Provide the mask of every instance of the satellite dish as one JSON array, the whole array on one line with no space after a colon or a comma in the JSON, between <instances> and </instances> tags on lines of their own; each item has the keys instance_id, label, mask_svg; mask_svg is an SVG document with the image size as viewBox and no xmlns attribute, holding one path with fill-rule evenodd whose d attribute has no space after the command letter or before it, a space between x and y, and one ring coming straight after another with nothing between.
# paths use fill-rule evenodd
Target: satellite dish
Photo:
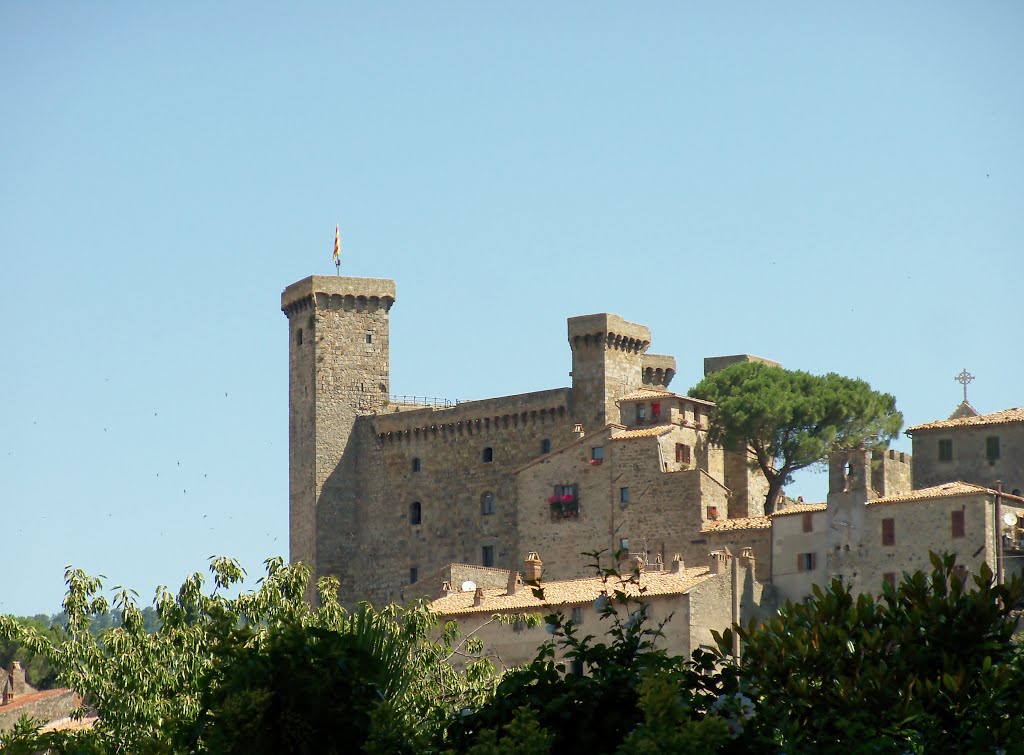
<instances>
[{"instance_id":1,"label":"satellite dish","mask_svg":"<svg viewBox=\"0 0 1024 755\"><path fill-rule=\"evenodd\" d=\"M472 581L468 580L463 582L461 588L463 592L474 591L476 590L476 584Z\"/></svg>"},{"instance_id":2,"label":"satellite dish","mask_svg":"<svg viewBox=\"0 0 1024 755\"><path fill-rule=\"evenodd\" d=\"M1018 518L1013 512L1006 512L1002 518L1005 525L1009 527L1013 527L1017 524Z\"/></svg>"}]
</instances>

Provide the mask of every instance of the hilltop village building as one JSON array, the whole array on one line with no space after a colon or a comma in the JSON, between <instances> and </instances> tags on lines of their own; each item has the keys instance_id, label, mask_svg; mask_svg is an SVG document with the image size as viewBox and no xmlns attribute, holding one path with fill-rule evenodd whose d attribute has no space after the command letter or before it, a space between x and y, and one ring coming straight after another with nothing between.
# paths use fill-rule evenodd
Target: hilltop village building
<instances>
[{"instance_id":1,"label":"hilltop village building","mask_svg":"<svg viewBox=\"0 0 1024 755\"><path fill-rule=\"evenodd\" d=\"M829 459L829 493L825 503L789 503L765 517L766 480L745 454L729 453L707 441L709 403L668 390L676 371L675 358L649 353L650 329L608 313L569 318L567 332L572 365L572 386L450 405L423 405L390 398L389 317L396 298L394 281L313 275L286 288L281 297L289 328L290 559L310 563L316 576L338 576L344 602L368 600L376 604L444 594L433 604L440 613L473 629L495 613L563 608L585 618L597 584L584 552L622 553L624 570L640 564L654 614L674 612L680 623L672 642L685 652L737 619L763 615L785 599L799 600L837 576L862 591L877 592L906 572L929 567L928 550L956 553L964 579L985 564L1008 575L1024 572L1024 408L980 415L964 400L950 418L909 428L915 454L845 450ZM495 623L484 628L491 648L508 662L538 643L534 632ZM517 572L527 552L544 561L545 602L522 589ZM705 374L737 361L761 358L741 355L705 359Z\"/></svg>"}]
</instances>

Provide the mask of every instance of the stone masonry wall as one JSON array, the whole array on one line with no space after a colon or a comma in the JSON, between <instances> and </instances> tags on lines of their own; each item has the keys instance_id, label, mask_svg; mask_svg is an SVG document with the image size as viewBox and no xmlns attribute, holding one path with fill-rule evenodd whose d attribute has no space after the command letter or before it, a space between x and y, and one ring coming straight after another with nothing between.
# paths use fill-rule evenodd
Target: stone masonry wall
<instances>
[{"instance_id":1,"label":"stone masonry wall","mask_svg":"<svg viewBox=\"0 0 1024 755\"><path fill-rule=\"evenodd\" d=\"M658 437L646 437L612 440L608 429L586 437L518 472L519 523L521 550L538 552L545 564L545 574L551 579L565 579L592 575L585 552L605 550L605 564L626 539L629 552L636 553L646 549L651 562L659 555L667 566L674 553L681 553L689 566L707 563L707 546L701 535L704 509L709 505L719 505L725 511L725 490L700 469L663 472ZM557 485L578 485L578 514L561 516L547 500ZM602 464L591 464L594 447L604 449ZM627 500L623 502L623 488L627 489Z\"/></svg>"},{"instance_id":2,"label":"stone masonry wall","mask_svg":"<svg viewBox=\"0 0 1024 755\"><path fill-rule=\"evenodd\" d=\"M349 450L354 423L358 415L377 410L387 403L389 392L389 311L395 299L394 281L313 275L288 287L282 294L282 308L289 320L290 559L315 564L316 574L334 573L344 581L350 580L348 556L352 551L358 495L358 460ZM328 564L319 555L321 545L338 545ZM328 543L320 542L329 531Z\"/></svg>"},{"instance_id":3,"label":"stone masonry wall","mask_svg":"<svg viewBox=\"0 0 1024 755\"><path fill-rule=\"evenodd\" d=\"M976 574L983 561L995 572L996 540L994 522L994 496L986 494L928 499L889 504L868 505L865 538L867 542L855 584L861 591L879 593L884 573L894 573L898 580L905 571L912 572L917 570L932 571L928 551L956 553L958 563L966 565L970 574ZM952 537L951 514L955 510L963 510L965 522L964 537ZM895 545L882 545L882 520L894 519ZM1024 517L1024 508L1004 505L1003 509Z\"/></svg>"},{"instance_id":4,"label":"stone masonry wall","mask_svg":"<svg viewBox=\"0 0 1024 755\"><path fill-rule=\"evenodd\" d=\"M994 488L997 480L1002 480L1004 491L1011 492L1015 489L1024 490L1024 463L1024 424L1016 424L972 426L914 431L913 440L915 460L913 471L914 488L923 488L953 481L963 481ZM999 437L999 458L990 461L986 454L986 444L989 437ZM951 461L939 461L939 440L951 440L953 457Z\"/></svg>"},{"instance_id":5,"label":"stone masonry wall","mask_svg":"<svg viewBox=\"0 0 1024 755\"><path fill-rule=\"evenodd\" d=\"M358 456L361 465L356 474L361 483L353 556L352 584L342 589L343 596L354 594L377 603L436 594L439 585L411 579L434 574L451 562L482 564L484 547L493 548L493 567L518 569L525 552L519 542L518 507L512 471L540 455L547 440L553 448L570 442L575 436L567 409L568 389L548 391L461 404L455 407L384 413L360 419ZM323 547L325 557L346 547L345 541L328 532ZM415 503L419 504L419 522L412 516ZM485 506L486 495L492 502Z\"/></svg>"},{"instance_id":6,"label":"stone masonry wall","mask_svg":"<svg viewBox=\"0 0 1024 755\"><path fill-rule=\"evenodd\" d=\"M56 719L65 717L78 705L78 697L72 689L56 689L25 695L22 699L14 698L9 705L0 706L0 732L6 731L12 728L23 714L33 719L49 722Z\"/></svg>"}]
</instances>

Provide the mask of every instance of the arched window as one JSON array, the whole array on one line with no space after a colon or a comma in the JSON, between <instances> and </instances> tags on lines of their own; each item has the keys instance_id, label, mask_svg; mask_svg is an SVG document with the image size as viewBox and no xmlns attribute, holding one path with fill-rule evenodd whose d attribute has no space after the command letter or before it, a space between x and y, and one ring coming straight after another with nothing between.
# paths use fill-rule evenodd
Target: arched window
<instances>
[{"instance_id":1,"label":"arched window","mask_svg":"<svg viewBox=\"0 0 1024 755\"><path fill-rule=\"evenodd\" d=\"M487 447L483 449L482 457L483 463L491 463L493 460L493 447Z\"/></svg>"},{"instance_id":2,"label":"arched window","mask_svg":"<svg viewBox=\"0 0 1024 755\"><path fill-rule=\"evenodd\" d=\"M490 515L495 513L495 498L493 492L487 491L481 495L480 501L481 505L481 515Z\"/></svg>"},{"instance_id":3,"label":"arched window","mask_svg":"<svg viewBox=\"0 0 1024 755\"><path fill-rule=\"evenodd\" d=\"M417 501L410 504L409 511L409 520L411 525L417 525L421 524L422 518L422 508L420 502Z\"/></svg>"},{"instance_id":4,"label":"arched window","mask_svg":"<svg viewBox=\"0 0 1024 755\"><path fill-rule=\"evenodd\" d=\"M412 459L412 472L417 472L421 471L421 460L418 456Z\"/></svg>"}]
</instances>

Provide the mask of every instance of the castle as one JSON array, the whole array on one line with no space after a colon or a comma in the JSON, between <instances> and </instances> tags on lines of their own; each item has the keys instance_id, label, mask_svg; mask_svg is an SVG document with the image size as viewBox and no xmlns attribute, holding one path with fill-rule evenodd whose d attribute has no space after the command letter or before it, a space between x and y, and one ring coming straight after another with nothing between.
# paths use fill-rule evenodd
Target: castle
<instances>
[{"instance_id":1,"label":"castle","mask_svg":"<svg viewBox=\"0 0 1024 755\"><path fill-rule=\"evenodd\" d=\"M389 315L396 298L394 281L313 275L286 288L281 297L289 328L290 558L313 564L316 576L337 575L344 599L381 603L435 593L447 565L460 562L495 568L513 568L527 551L542 549L549 578L572 578L586 573L582 551L640 551L666 560L678 552L690 563L704 563L711 548L754 546L767 568L769 548L763 505L766 483L742 455L727 453L707 442L707 402L668 391L677 367L673 357L649 353L650 329L608 313L569 318L568 337L572 363L572 387L445 405L421 405L390 400ZM755 356L708 359L707 370Z\"/></svg>"},{"instance_id":2,"label":"castle","mask_svg":"<svg viewBox=\"0 0 1024 755\"><path fill-rule=\"evenodd\" d=\"M927 550L956 552L965 574L985 564L1020 574L1024 560L1024 409L979 416L965 401L950 419L909 428L918 462L899 452L842 451L830 458L828 502L788 505L765 517L766 480L745 455L726 451L707 441L709 403L668 390L677 369L673 357L649 353L650 329L608 313L569 318L567 332L572 364L572 386L463 403L424 405L390 398L389 315L396 298L394 281L313 275L284 289L281 305L289 324L290 559L312 564L316 576L338 576L343 600L382 603L432 595L447 581L447 607L465 613L500 610L498 597L458 595L449 590L457 573L473 574L474 586L515 596L515 571L528 551L542 554L547 584L587 576L586 551L620 552L659 569L685 564L687 592L702 583L691 570L729 571L720 564L738 553L765 600L800 599L835 576L872 593L904 571L927 567ZM705 359L705 374L740 360L768 360L741 355ZM993 490L998 478L1010 493Z\"/></svg>"}]
</instances>

